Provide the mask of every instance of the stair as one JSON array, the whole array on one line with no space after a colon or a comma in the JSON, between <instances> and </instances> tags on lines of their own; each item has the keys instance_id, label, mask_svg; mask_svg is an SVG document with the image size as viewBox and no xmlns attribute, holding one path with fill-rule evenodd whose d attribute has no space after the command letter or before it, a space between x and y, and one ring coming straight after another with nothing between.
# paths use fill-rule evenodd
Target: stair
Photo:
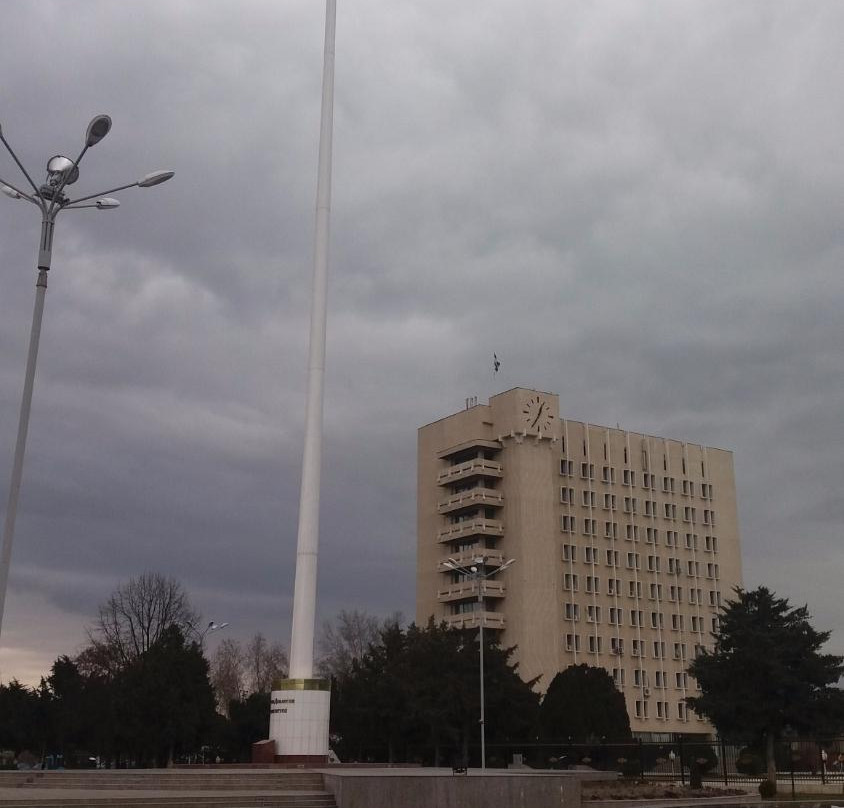
<instances>
[{"instance_id":1,"label":"stair","mask_svg":"<svg viewBox=\"0 0 844 808\"><path fill-rule=\"evenodd\" d=\"M333 796L326 791L321 774L306 771L252 770L210 770L186 771L164 769L160 770L89 770L67 771L0 772L0 808L124 808L159 805L163 808L206 808L213 805L222 808L336 808Z\"/></svg>"}]
</instances>

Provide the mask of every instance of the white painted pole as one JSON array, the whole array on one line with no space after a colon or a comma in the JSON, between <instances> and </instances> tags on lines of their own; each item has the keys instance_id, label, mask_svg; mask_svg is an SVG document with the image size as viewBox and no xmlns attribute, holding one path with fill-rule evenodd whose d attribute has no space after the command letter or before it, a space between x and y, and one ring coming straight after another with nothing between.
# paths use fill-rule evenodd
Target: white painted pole
<instances>
[{"instance_id":1,"label":"white painted pole","mask_svg":"<svg viewBox=\"0 0 844 808\"><path fill-rule=\"evenodd\" d=\"M46 214L42 222L35 300L22 398L9 494L3 529L2 548L0 552L0 633L2 633L3 618L20 490L22 482L23 468L31 409L35 375L47 285L47 274L50 269L54 221Z\"/></svg>"},{"instance_id":2,"label":"white painted pole","mask_svg":"<svg viewBox=\"0 0 844 808\"><path fill-rule=\"evenodd\" d=\"M293 679L307 679L313 677L314 637L316 596L323 416L327 298L327 282L331 188L334 74L334 52L336 17L336 0L326 0L325 44L316 210L315 242L304 449L300 499L289 677Z\"/></svg>"}]
</instances>

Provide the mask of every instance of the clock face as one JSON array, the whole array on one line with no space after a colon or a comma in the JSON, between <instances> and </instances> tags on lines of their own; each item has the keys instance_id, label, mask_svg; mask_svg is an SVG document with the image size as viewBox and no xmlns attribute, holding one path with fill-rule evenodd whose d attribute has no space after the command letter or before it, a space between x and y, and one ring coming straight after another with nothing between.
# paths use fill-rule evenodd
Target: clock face
<instances>
[{"instance_id":1,"label":"clock face","mask_svg":"<svg viewBox=\"0 0 844 808\"><path fill-rule=\"evenodd\" d=\"M523 409L523 422L527 430L531 431L535 431L541 434L550 434L553 417L549 402L540 396L533 396L526 403Z\"/></svg>"}]
</instances>

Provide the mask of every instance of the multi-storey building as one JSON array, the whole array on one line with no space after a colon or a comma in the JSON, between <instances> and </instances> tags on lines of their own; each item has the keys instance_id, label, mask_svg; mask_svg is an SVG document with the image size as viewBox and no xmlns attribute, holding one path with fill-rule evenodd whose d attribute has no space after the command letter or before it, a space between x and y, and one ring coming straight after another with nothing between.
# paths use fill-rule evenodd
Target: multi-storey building
<instances>
[{"instance_id":1,"label":"multi-storey building","mask_svg":"<svg viewBox=\"0 0 844 808\"><path fill-rule=\"evenodd\" d=\"M516 645L520 674L527 679L541 674L540 689L545 689L558 671L579 662L606 668L624 695L634 733L711 733L710 725L687 708L684 699L697 691L686 667L701 647L711 647L720 604L742 580L732 452L559 418L559 396L518 387L418 430L418 514L417 621L442 620L456 627L498 630L505 646ZM484 580L480 603L476 582L443 564L450 559L462 566L482 565L482 572L491 572L511 557L516 562L505 571Z\"/></svg>"}]
</instances>

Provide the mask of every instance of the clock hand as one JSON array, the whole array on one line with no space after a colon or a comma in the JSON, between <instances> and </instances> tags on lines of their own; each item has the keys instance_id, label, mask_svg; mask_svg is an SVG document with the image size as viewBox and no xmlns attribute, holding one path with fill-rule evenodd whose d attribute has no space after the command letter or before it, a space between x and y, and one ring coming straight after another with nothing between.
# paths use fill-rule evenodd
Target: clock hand
<instances>
[{"instance_id":1,"label":"clock hand","mask_svg":"<svg viewBox=\"0 0 844 808\"><path fill-rule=\"evenodd\" d=\"M540 407L537 414L536 418L534 420L531 425L531 428L535 426L537 423L541 415L544 408L545 408L545 404L543 403Z\"/></svg>"}]
</instances>

